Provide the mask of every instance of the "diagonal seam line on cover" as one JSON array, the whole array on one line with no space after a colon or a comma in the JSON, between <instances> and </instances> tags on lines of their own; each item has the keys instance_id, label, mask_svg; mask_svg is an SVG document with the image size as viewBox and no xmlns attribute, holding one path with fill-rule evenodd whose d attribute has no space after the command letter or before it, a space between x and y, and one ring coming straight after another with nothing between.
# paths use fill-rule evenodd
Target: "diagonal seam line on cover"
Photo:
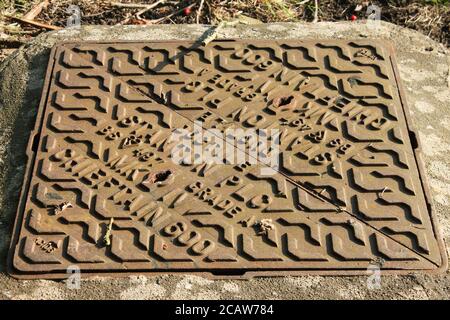
<instances>
[{"instance_id":1,"label":"diagonal seam line on cover","mask_svg":"<svg viewBox=\"0 0 450 320\"><path fill-rule=\"evenodd\" d=\"M288 181L292 184L300 188L314 197L320 200L328 203L336 207L336 209L342 212L346 213L351 217L357 219L361 223L378 233L399 245L418 256L426 260L435 266L439 267L439 264L427 257L397 240L390 235L381 230L376 228L367 222L363 220L358 216L338 206L333 202L311 190L307 187L293 180L288 176L282 172L276 170L280 174ZM156 98L129 84L125 81L121 79L116 77L107 71L106 67L102 65L101 67L97 65L94 66L91 61L80 55L76 53L79 58L87 62L94 68L101 68L104 72L113 77L118 81L124 84L134 91L140 95L154 100L160 104L165 106L172 112L174 112L188 121L193 123L195 122L183 115L167 106L161 97L156 96ZM269 168L273 169L264 162L259 162L268 167ZM65 49L71 50L72 49L62 46ZM247 155L251 156L245 150L241 150L246 152ZM223 139L222 137L216 136L219 138ZM226 144L227 142L225 139L224 141ZM100 43L103 44L108 44L106 43ZM254 159L257 161L259 159Z\"/></svg>"}]
</instances>

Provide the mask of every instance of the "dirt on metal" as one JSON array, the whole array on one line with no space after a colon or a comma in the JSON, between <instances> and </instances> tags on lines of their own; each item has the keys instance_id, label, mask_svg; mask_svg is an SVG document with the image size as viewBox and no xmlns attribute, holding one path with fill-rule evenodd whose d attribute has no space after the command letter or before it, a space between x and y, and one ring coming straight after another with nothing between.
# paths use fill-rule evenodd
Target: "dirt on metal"
<instances>
[{"instance_id":1,"label":"dirt on metal","mask_svg":"<svg viewBox=\"0 0 450 320\"><path fill-rule=\"evenodd\" d=\"M445 270L447 261L424 177L417 138L412 128L397 72L393 49L389 42L366 40L283 41L215 40L205 46L197 42L184 41L93 43L62 43L53 48L35 129L31 135L28 152L29 160L10 251L9 273L20 278L64 278L69 267L77 265L83 275L179 272L200 273L216 277L295 274L364 274L376 260L383 271L397 273L416 271L433 272ZM195 132L197 122L204 129L222 133L229 129L279 129L279 162L272 175L263 175L261 169L270 169L266 161L239 164L175 163L172 156L177 143L171 137L179 129ZM251 146L238 144L233 149L251 155ZM205 138L199 144L205 148L213 142Z\"/></svg>"}]
</instances>

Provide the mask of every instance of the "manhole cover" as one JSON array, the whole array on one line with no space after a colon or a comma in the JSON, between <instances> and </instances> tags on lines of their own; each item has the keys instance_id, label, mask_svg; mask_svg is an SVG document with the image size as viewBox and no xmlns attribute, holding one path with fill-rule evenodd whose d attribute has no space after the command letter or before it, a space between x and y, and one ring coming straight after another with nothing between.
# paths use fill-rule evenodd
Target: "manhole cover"
<instances>
[{"instance_id":1,"label":"manhole cover","mask_svg":"<svg viewBox=\"0 0 450 320\"><path fill-rule=\"evenodd\" d=\"M36 127L29 144L29 161L10 254L10 273L25 278L67 277L67 271L80 270L82 274L115 274L173 272L202 272L214 275L347 274L364 274L375 265L389 272L444 270L446 261L419 160L416 136L410 127L391 46L370 41L246 41L222 40L204 45L192 42L64 43L53 49Z\"/></svg>"}]
</instances>

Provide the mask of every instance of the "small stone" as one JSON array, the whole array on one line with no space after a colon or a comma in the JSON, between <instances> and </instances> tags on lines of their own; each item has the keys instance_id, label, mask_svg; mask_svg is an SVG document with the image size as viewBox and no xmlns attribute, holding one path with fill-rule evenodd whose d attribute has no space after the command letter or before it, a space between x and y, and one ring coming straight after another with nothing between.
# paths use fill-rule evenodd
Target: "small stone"
<instances>
[{"instance_id":1,"label":"small stone","mask_svg":"<svg viewBox=\"0 0 450 320\"><path fill-rule=\"evenodd\" d=\"M276 228L272 222L272 219L261 219L261 220L255 223L254 225L257 229L258 227L258 235L267 235L269 230L272 230Z\"/></svg>"}]
</instances>

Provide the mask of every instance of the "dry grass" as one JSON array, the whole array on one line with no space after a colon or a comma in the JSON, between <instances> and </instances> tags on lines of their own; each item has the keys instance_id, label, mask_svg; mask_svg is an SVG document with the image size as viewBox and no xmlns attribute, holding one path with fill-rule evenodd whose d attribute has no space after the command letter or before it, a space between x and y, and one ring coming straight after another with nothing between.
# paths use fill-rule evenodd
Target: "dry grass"
<instances>
[{"instance_id":1,"label":"dry grass","mask_svg":"<svg viewBox=\"0 0 450 320\"><path fill-rule=\"evenodd\" d=\"M151 4L158 0L101 0L97 1L89 0L51 0L50 5L35 18L38 21L58 26L64 27L70 14L67 9L70 4L79 5L82 13L82 24L100 24L111 25L127 23L137 24L154 23L170 23L174 24L191 23L217 24L221 21L227 21L238 16L243 16L263 22L276 22L313 21L316 8L314 0L184 0L177 1L169 0L138 16L135 15L143 8L130 8L114 6L111 2ZM417 30L448 46L450 45L450 0L379 0L371 2L381 7L383 20ZM336 1L332 0L318 0L318 21L337 21L348 20L353 14L362 20L369 1L345 0ZM25 41L42 31L28 26L12 23L0 15L0 47L16 46L18 41ZM0 0L0 13L14 15L18 17L22 16L42 0ZM191 14L184 14L182 9L191 5ZM354 11L358 4L363 6L361 11ZM198 12L201 2L203 1L202 10Z\"/></svg>"},{"instance_id":2,"label":"dry grass","mask_svg":"<svg viewBox=\"0 0 450 320\"><path fill-rule=\"evenodd\" d=\"M199 19L199 23L212 24L217 24L221 21L231 19L241 14L265 22L277 22L314 21L315 4L314 0L205 0ZM445 4L438 5L432 4L424 4L423 0L416 1L388 0L373 1L373 3L381 7L383 20L411 28L419 31L449 46L450 42L450 6L448 0L434 0ZM136 13L139 9L120 8L111 6L110 1L68 0L53 1L46 11L38 17L44 21L63 26L68 15L66 9L69 3L79 5L83 13L83 24L117 24ZM192 13L188 15L181 13L164 20L164 23L196 23L197 13L201 0L191 0L173 1L167 0L165 5L161 5L140 16L145 19L152 20L163 18L173 12L193 4ZM360 12L353 12L355 5L368 3L368 1L347 0L336 1L332 0L318 0L318 15L319 21L335 21L348 20L353 13L364 19L365 5ZM157 0L124 0L120 2L141 3L153 3Z\"/></svg>"}]
</instances>

